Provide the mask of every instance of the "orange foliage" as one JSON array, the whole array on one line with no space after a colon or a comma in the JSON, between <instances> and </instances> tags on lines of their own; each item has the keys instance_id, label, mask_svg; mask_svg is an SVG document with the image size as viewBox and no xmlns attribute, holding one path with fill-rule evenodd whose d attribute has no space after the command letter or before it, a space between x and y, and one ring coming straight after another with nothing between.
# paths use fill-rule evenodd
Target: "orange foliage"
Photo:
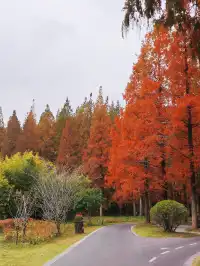
<instances>
[{"instance_id":1,"label":"orange foliage","mask_svg":"<svg viewBox=\"0 0 200 266\"><path fill-rule=\"evenodd\" d=\"M188 32L183 35L174 30L168 31L160 26L147 35L137 62L133 67L133 71L125 92L124 97L127 103L125 109L120 118L116 121L115 128L112 132L112 145L110 157L109 172L107 176L107 183L115 188L115 193L119 195L123 194L128 196L132 193L136 197L139 195L147 196L153 193L163 191L163 196L166 197L166 190L168 193L167 197L173 197L173 190L181 191L184 196L192 191L193 205L195 207L196 182L200 161L200 109L199 105L200 95L200 72L198 59L192 58L192 52L190 48L190 40Z\"/></svg>"},{"instance_id":2,"label":"orange foliage","mask_svg":"<svg viewBox=\"0 0 200 266\"><path fill-rule=\"evenodd\" d=\"M48 105L47 105L45 110L46 111L42 113L38 126L39 133L38 131L39 137L39 152L42 157L46 159L51 161L55 161L56 157L56 126L54 117Z\"/></svg>"},{"instance_id":3,"label":"orange foliage","mask_svg":"<svg viewBox=\"0 0 200 266\"><path fill-rule=\"evenodd\" d=\"M32 110L31 110L28 115L23 126L22 132L21 133L18 139L17 144L16 151L18 152L22 152L29 151L38 152L39 148L39 134L38 127L36 121L35 116Z\"/></svg>"},{"instance_id":4,"label":"orange foliage","mask_svg":"<svg viewBox=\"0 0 200 266\"><path fill-rule=\"evenodd\" d=\"M36 244L40 242L45 241L55 236L57 231L55 223L46 221L36 220L30 219L30 220L27 227L25 241L31 244ZM3 228L4 238L5 240L10 241L15 241L16 233L13 227L10 227L6 226ZM20 232L19 236L19 240L22 240L22 232Z\"/></svg>"},{"instance_id":5,"label":"orange foliage","mask_svg":"<svg viewBox=\"0 0 200 266\"><path fill-rule=\"evenodd\" d=\"M91 124L90 135L87 147L85 151L83 159L84 163L84 167L85 171L92 180L95 185L101 188L105 187L104 186L104 179L107 173L107 170L109 158L109 151L111 144L110 133L111 121L110 117L107 112L107 107L102 101L98 101L95 107L92 118Z\"/></svg>"}]
</instances>

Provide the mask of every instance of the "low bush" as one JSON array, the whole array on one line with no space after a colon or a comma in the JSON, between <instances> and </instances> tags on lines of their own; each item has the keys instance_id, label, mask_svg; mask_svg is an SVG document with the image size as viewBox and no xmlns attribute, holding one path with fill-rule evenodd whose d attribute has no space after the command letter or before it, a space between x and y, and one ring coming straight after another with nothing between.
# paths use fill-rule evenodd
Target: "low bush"
<instances>
[{"instance_id":1,"label":"low bush","mask_svg":"<svg viewBox=\"0 0 200 266\"><path fill-rule=\"evenodd\" d=\"M4 220L0 220L0 228L2 231L5 227L8 228L6 227L10 228L14 228L14 220L12 219L6 219Z\"/></svg>"},{"instance_id":2,"label":"low bush","mask_svg":"<svg viewBox=\"0 0 200 266\"><path fill-rule=\"evenodd\" d=\"M25 239L23 239L21 230L19 233L19 242L21 242L23 241L30 244L38 244L38 243L46 241L54 237L55 236L57 231L56 228L55 224L53 222L34 220L30 220L32 221L29 221L27 228ZM4 238L5 240L14 242L16 239L16 231L11 227L5 227L3 228Z\"/></svg>"},{"instance_id":3,"label":"low bush","mask_svg":"<svg viewBox=\"0 0 200 266\"><path fill-rule=\"evenodd\" d=\"M152 222L156 223L157 224L162 227L163 227L164 231L170 232L175 231L178 226L184 221L188 214L186 207L182 204L172 200L165 200L158 202L156 205L151 208L150 213Z\"/></svg>"},{"instance_id":4,"label":"low bush","mask_svg":"<svg viewBox=\"0 0 200 266\"><path fill-rule=\"evenodd\" d=\"M83 221L83 217L81 213L80 213L76 214L76 215L74 219L75 224L76 222L80 222Z\"/></svg>"}]
</instances>

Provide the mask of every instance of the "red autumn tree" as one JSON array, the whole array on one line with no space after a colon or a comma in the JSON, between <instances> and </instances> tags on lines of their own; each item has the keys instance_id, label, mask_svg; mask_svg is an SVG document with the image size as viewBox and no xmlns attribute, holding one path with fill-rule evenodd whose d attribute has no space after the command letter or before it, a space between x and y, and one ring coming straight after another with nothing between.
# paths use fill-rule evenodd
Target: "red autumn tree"
<instances>
[{"instance_id":1,"label":"red autumn tree","mask_svg":"<svg viewBox=\"0 0 200 266\"><path fill-rule=\"evenodd\" d=\"M39 154L44 158L51 161L55 161L56 157L56 131L55 120L53 115L49 107L49 105L47 105L45 110L41 115L40 120L38 125L39 135Z\"/></svg>"},{"instance_id":2,"label":"red autumn tree","mask_svg":"<svg viewBox=\"0 0 200 266\"><path fill-rule=\"evenodd\" d=\"M137 63L134 66L132 75L124 96L127 104L122 117L120 126L121 136L112 136L118 140L115 147L111 151L111 165L109 166L111 182L116 185L118 181L118 189L124 189L124 193L128 193L126 187L130 187L137 195L137 191L145 197L146 216L149 208L148 197L151 196L160 195L161 188L171 193L164 193L164 197L176 197L177 200L182 200L186 203L188 199L188 195L191 195L192 201L192 218L193 228L197 227L197 213L198 177L200 152L199 129L200 131L199 98L199 92L200 88L199 77L199 59L194 57L190 44L190 34L186 26L184 35L180 33L175 29L168 31L161 28L158 35L156 30L148 34Z\"/></svg>"},{"instance_id":3,"label":"red autumn tree","mask_svg":"<svg viewBox=\"0 0 200 266\"><path fill-rule=\"evenodd\" d=\"M105 184L105 177L107 173L109 157L109 151L111 144L110 134L111 120L107 112L107 106L103 103L102 89L100 89L96 104L95 104L91 122L90 135L88 142L88 145L85 151L84 158L84 167L85 171L92 180L94 185L102 189L103 191Z\"/></svg>"},{"instance_id":4,"label":"red autumn tree","mask_svg":"<svg viewBox=\"0 0 200 266\"><path fill-rule=\"evenodd\" d=\"M67 98L65 102L63 107L62 108L60 112L59 109L56 118L56 144L58 149L60 144L60 139L62 135L63 130L65 126L66 122L67 119L72 116L73 112L73 111L71 107L69 99Z\"/></svg>"},{"instance_id":5,"label":"red autumn tree","mask_svg":"<svg viewBox=\"0 0 200 266\"><path fill-rule=\"evenodd\" d=\"M136 198L140 196L144 197L145 203L146 222L150 221L149 211L150 209L149 200L152 196L152 193L156 193L162 189L166 178L165 173L165 163L166 159L165 153L166 143L165 139L167 118L166 113L166 87L163 80L163 74L165 71L164 57L160 55L164 47L159 47L159 54L155 42L156 38L160 38L160 41L165 38L165 32L159 33L155 31L147 35L146 40L143 46L137 63L134 65L132 74L124 96L127 104L121 119L120 123L116 121L118 123L117 127L121 132L121 139L115 131L113 134L113 144L117 146L111 150L111 163L109 169L110 174L109 178L111 183L115 184L115 190L124 189L124 193L131 197Z\"/></svg>"},{"instance_id":6,"label":"red autumn tree","mask_svg":"<svg viewBox=\"0 0 200 266\"><path fill-rule=\"evenodd\" d=\"M16 151L18 152L22 152L29 151L38 152L39 150L39 135L38 128L35 117L34 110L33 106L32 105L31 110L28 114L23 126L22 131L18 139L17 144Z\"/></svg>"},{"instance_id":7,"label":"red autumn tree","mask_svg":"<svg viewBox=\"0 0 200 266\"><path fill-rule=\"evenodd\" d=\"M21 132L20 122L19 121L16 114L16 111L14 110L12 115L9 119L7 126L7 128L3 144L2 153L5 158L6 155L10 157L12 155L16 152L16 148L17 142Z\"/></svg>"},{"instance_id":8,"label":"red autumn tree","mask_svg":"<svg viewBox=\"0 0 200 266\"><path fill-rule=\"evenodd\" d=\"M79 130L80 136L79 135L80 141L79 139L80 143L81 157L83 157L84 150L87 148L88 141L90 134L90 130L92 117L93 111L93 105L92 94L90 94L90 96L89 100L85 99L84 103L79 107L77 108L76 113L76 121L79 126Z\"/></svg>"},{"instance_id":9,"label":"red autumn tree","mask_svg":"<svg viewBox=\"0 0 200 266\"><path fill-rule=\"evenodd\" d=\"M200 94L200 83L199 78L200 74L199 63L199 59L193 56L193 52L191 46L190 32L186 25L185 28L184 35L175 30L172 33L171 42L168 51L168 56L169 60L168 65L168 69L166 76L169 86L169 92L171 95L171 108L172 134L170 138L171 152L171 156L173 160L171 164L171 173L182 179L182 183L185 187L190 183L189 190L191 194L192 212L192 224L193 228L197 228L197 200L198 178L200 159L200 141L199 137L200 131L200 110L199 106ZM174 52L176 56L172 56Z\"/></svg>"},{"instance_id":10,"label":"red autumn tree","mask_svg":"<svg viewBox=\"0 0 200 266\"><path fill-rule=\"evenodd\" d=\"M76 122L76 118L75 117L71 117L67 119L65 127L62 134L60 144L57 161L58 165L63 166L66 170L71 171L78 167L81 163L81 156L79 140L79 136L80 136L79 132L79 128Z\"/></svg>"},{"instance_id":11,"label":"red autumn tree","mask_svg":"<svg viewBox=\"0 0 200 266\"><path fill-rule=\"evenodd\" d=\"M63 166L69 170L73 170L77 168L82 165L82 161L83 153L87 145L88 140L90 131L92 111L92 103L91 94L89 101L86 98L84 102L80 107L78 107L74 116L67 119L65 127L62 134L60 143L58 156L57 161L58 164Z\"/></svg>"}]
</instances>

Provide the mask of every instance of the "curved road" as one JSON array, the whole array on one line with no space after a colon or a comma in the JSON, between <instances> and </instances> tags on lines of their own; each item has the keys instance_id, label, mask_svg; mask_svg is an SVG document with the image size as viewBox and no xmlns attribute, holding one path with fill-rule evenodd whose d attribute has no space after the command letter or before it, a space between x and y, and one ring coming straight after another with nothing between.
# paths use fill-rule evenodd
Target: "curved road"
<instances>
[{"instance_id":1,"label":"curved road","mask_svg":"<svg viewBox=\"0 0 200 266\"><path fill-rule=\"evenodd\" d=\"M165 266L183 266L186 260L191 256L199 251L200 251L200 237L188 238L184 239L180 238L144 238L136 236L131 233L131 225L125 224L114 225L101 228L83 241L81 243L70 249L53 260L45 264L45 266L120 266L146 266L150 265Z\"/></svg>"}]
</instances>

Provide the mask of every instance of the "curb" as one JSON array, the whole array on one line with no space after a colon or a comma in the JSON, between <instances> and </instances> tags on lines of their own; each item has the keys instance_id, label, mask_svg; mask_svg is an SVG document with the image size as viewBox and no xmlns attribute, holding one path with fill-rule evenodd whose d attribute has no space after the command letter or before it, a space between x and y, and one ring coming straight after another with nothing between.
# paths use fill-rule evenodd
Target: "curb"
<instances>
[{"instance_id":1,"label":"curb","mask_svg":"<svg viewBox=\"0 0 200 266\"><path fill-rule=\"evenodd\" d=\"M133 229L134 229L135 225L133 226L131 226L131 232L134 236L138 237L138 234L135 233Z\"/></svg>"},{"instance_id":2,"label":"curb","mask_svg":"<svg viewBox=\"0 0 200 266\"><path fill-rule=\"evenodd\" d=\"M192 266L193 260L198 256L200 256L200 252L197 253L192 256L185 262L183 266Z\"/></svg>"},{"instance_id":3,"label":"curb","mask_svg":"<svg viewBox=\"0 0 200 266\"><path fill-rule=\"evenodd\" d=\"M71 251L76 247L86 240L86 239L90 237L98 231L104 228L105 227L102 227L98 229L89 234L77 242L73 244L69 247L63 252L55 257L51 260L47 261L43 266L50 266L58 260L67 254Z\"/></svg>"}]
</instances>

